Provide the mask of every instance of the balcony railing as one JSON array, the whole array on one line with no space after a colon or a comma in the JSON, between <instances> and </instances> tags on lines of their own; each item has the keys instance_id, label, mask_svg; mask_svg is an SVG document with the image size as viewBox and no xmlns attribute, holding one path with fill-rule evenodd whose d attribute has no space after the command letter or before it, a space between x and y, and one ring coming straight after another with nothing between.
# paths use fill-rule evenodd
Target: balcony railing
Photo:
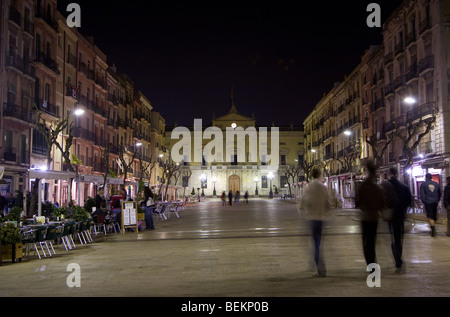
<instances>
[{"instance_id":1,"label":"balcony railing","mask_svg":"<svg viewBox=\"0 0 450 317\"><path fill-rule=\"evenodd\" d=\"M426 18L419 22L419 34L421 34L430 29L431 27L430 19L428 18Z\"/></svg>"},{"instance_id":2,"label":"balcony railing","mask_svg":"<svg viewBox=\"0 0 450 317\"><path fill-rule=\"evenodd\" d=\"M12 67L21 72L25 71L24 70L24 65L23 58L13 53L11 53L7 56L6 57L5 66L8 67Z\"/></svg>"},{"instance_id":3,"label":"balcony railing","mask_svg":"<svg viewBox=\"0 0 450 317\"><path fill-rule=\"evenodd\" d=\"M15 23L20 27L21 25L21 15L19 11L14 7L13 6L9 6L9 20Z\"/></svg>"},{"instance_id":4,"label":"balcony railing","mask_svg":"<svg viewBox=\"0 0 450 317\"><path fill-rule=\"evenodd\" d=\"M46 12L45 11L44 7L36 8L35 17L38 18L42 19L44 21L52 28L56 31L58 32L58 25L55 19L51 15L50 13Z\"/></svg>"},{"instance_id":5,"label":"balcony railing","mask_svg":"<svg viewBox=\"0 0 450 317\"><path fill-rule=\"evenodd\" d=\"M407 121L410 122L416 120L420 118L425 119L423 118L429 115L433 115L435 112L435 108L436 108L434 103L427 103L415 108L407 113Z\"/></svg>"},{"instance_id":6,"label":"balcony railing","mask_svg":"<svg viewBox=\"0 0 450 317\"><path fill-rule=\"evenodd\" d=\"M56 116L54 117L59 117L59 108L53 104L52 104L46 100L41 99L37 99L39 100L36 100L36 105L38 109L39 110L51 115Z\"/></svg>"},{"instance_id":7,"label":"balcony railing","mask_svg":"<svg viewBox=\"0 0 450 317\"><path fill-rule=\"evenodd\" d=\"M389 121L385 124L385 131L387 132L393 130L398 127L405 126L406 124L406 120L404 115L403 115Z\"/></svg>"},{"instance_id":8,"label":"balcony railing","mask_svg":"<svg viewBox=\"0 0 450 317\"><path fill-rule=\"evenodd\" d=\"M407 82L413 79L417 79L418 72L417 71L417 65L415 62L409 67L408 71L405 76L405 82Z\"/></svg>"},{"instance_id":9,"label":"balcony railing","mask_svg":"<svg viewBox=\"0 0 450 317\"><path fill-rule=\"evenodd\" d=\"M29 34L33 36L34 34L34 24L28 19L24 19L24 31Z\"/></svg>"},{"instance_id":10,"label":"balcony railing","mask_svg":"<svg viewBox=\"0 0 450 317\"><path fill-rule=\"evenodd\" d=\"M35 112L33 111L29 111L29 109L10 103L4 103L3 112L3 116L6 117L10 117L24 121L30 123L34 123L35 121Z\"/></svg>"},{"instance_id":11,"label":"balcony railing","mask_svg":"<svg viewBox=\"0 0 450 317\"><path fill-rule=\"evenodd\" d=\"M68 53L67 56L67 63L71 64L72 66L76 68L77 66L77 57L74 55L70 53Z\"/></svg>"},{"instance_id":12,"label":"balcony railing","mask_svg":"<svg viewBox=\"0 0 450 317\"><path fill-rule=\"evenodd\" d=\"M79 127L75 127L74 129L73 127L73 136L76 137L83 138L90 141L95 141L95 137L93 132L87 129Z\"/></svg>"},{"instance_id":13,"label":"balcony railing","mask_svg":"<svg viewBox=\"0 0 450 317\"><path fill-rule=\"evenodd\" d=\"M434 66L434 55L429 55L419 61L418 66L418 72L421 73L427 70L428 69L432 69Z\"/></svg>"},{"instance_id":14,"label":"balcony railing","mask_svg":"<svg viewBox=\"0 0 450 317\"><path fill-rule=\"evenodd\" d=\"M43 52L37 52L35 59L35 61L36 61L44 65L56 73L59 74L59 67L57 62L52 58Z\"/></svg>"},{"instance_id":15,"label":"balcony railing","mask_svg":"<svg viewBox=\"0 0 450 317\"><path fill-rule=\"evenodd\" d=\"M384 58L385 65L393 61L393 54L394 53L390 52L386 54Z\"/></svg>"}]
</instances>

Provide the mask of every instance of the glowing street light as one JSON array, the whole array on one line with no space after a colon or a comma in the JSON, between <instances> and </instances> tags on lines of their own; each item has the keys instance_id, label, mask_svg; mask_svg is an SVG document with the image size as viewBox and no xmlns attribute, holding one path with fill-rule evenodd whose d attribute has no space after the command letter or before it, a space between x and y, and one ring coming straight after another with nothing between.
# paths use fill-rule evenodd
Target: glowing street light
<instances>
[{"instance_id":1,"label":"glowing street light","mask_svg":"<svg viewBox=\"0 0 450 317\"><path fill-rule=\"evenodd\" d=\"M255 186L255 196L259 195L258 194L258 189L257 184L259 180L258 177L256 177L254 178Z\"/></svg>"},{"instance_id":2,"label":"glowing street light","mask_svg":"<svg viewBox=\"0 0 450 317\"><path fill-rule=\"evenodd\" d=\"M76 116L80 116L84 114L85 111L82 109L79 108L75 110L74 113Z\"/></svg>"},{"instance_id":3,"label":"glowing street light","mask_svg":"<svg viewBox=\"0 0 450 317\"><path fill-rule=\"evenodd\" d=\"M404 100L404 102L411 105L416 103L418 101L413 97L406 97Z\"/></svg>"},{"instance_id":4,"label":"glowing street light","mask_svg":"<svg viewBox=\"0 0 450 317\"><path fill-rule=\"evenodd\" d=\"M268 175L268 177L270 181L270 185L269 198L273 198L272 184L272 180L274 177L273 173L271 171Z\"/></svg>"},{"instance_id":5,"label":"glowing street light","mask_svg":"<svg viewBox=\"0 0 450 317\"><path fill-rule=\"evenodd\" d=\"M353 133L349 130L345 130L344 133L346 136L349 136Z\"/></svg>"}]
</instances>

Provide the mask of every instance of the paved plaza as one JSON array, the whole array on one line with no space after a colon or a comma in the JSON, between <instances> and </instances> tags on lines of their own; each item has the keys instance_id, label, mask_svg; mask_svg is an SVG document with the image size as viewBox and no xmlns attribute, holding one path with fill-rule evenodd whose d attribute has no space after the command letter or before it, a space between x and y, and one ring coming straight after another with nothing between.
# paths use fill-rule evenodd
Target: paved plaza
<instances>
[{"instance_id":1,"label":"paved plaza","mask_svg":"<svg viewBox=\"0 0 450 317\"><path fill-rule=\"evenodd\" d=\"M311 265L310 238L308 224L299 218L295 204L287 201L256 199L251 199L247 205L242 200L239 206L221 206L221 201L215 200L193 204L180 212L180 219L172 213L167 221L155 219L156 230L134 233L98 235L95 242L87 245L79 245L67 253L60 244L56 250L58 255L40 260L35 256L26 257L19 263L4 262L0 270L0 297L42 296L63 297L259 297L442 297L450 296L450 237L446 236L444 226L438 225L438 237L430 238L428 226L425 222L408 220L404 243L404 259L407 270L402 274L394 273L394 264L390 248L390 236L385 223L380 222L377 244L377 257L381 270L379 287L368 287L367 281L368 276L362 250L358 210L333 210L334 215L325 228L323 242L327 268L327 277L314 277ZM68 265L74 263L80 266L80 287L69 287L66 280L71 272L67 271Z\"/></svg>"}]
</instances>

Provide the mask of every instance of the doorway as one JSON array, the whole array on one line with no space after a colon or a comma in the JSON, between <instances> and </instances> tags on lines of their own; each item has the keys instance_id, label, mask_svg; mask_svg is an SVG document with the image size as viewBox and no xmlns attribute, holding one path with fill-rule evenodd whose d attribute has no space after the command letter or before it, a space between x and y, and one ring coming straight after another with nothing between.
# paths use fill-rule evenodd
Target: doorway
<instances>
[{"instance_id":1,"label":"doorway","mask_svg":"<svg viewBox=\"0 0 450 317\"><path fill-rule=\"evenodd\" d=\"M229 177L229 190L231 190L233 194L234 196L236 192L236 191L240 191L240 177L237 175L232 175L230 176Z\"/></svg>"}]
</instances>

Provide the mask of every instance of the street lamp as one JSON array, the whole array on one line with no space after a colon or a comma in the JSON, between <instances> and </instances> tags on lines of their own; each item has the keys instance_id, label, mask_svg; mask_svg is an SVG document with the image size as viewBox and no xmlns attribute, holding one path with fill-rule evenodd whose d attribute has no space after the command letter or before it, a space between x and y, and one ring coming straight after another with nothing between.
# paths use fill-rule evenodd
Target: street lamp
<instances>
[{"instance_id":1,"label":"street lamp","mask_svg":"<svg viewBox=\"0 0 450 317\"><path fill-rule=\"evenodd\" d=\"M81 196L80 198L81 192L80 185L80 177L79 173L78 164L75 165L77 184L77 203L79 207L81 203ZM76 110L75 108L74 114L78 117L82 116L83 115L85 111L83 109L79 108L77 108Z\"/></svg>"},{"instance_id":2,"label":"street lamp","mask_svg":"<svg viewBox=\"0 0 450 317\"><path fill-rule=\"evenodd\" d=\"M346 136L349 136L353 133L349 130L345 130L344 133Z\"/></svg>"},{"instance_id":3,"label":"street lamp","mask_svg":"<svg viewBox=\"0 0 450 317\"><path fill-rule=\"evenodd\" d=\"M217 178L216 177L212 177L212 181L214 186L213 191L213 196L216 196L216 193L215 184L217 180Z\"/></svg>"},{"instance_id":4,"label":"street lamp","mask_svg":"<svg viewBox=\"0 0 450 317\"><path fill-rule=\"evenodd\" d=\"M273 198L272 184L272 180L274 176L272 172L271 171L268 175L268 177L270 181L270 185L269 198Z\"/></svg>"},{"instance_id":5,"label":"street lamp","mask_svg":"<svg viewBox=\"0 0 450 317\"><path fill-rule=\"evenodd\" d=\"M408 96L410 97L406 97L404 100L404 102L411 105L416 103L417 101L414 97Z\"/></svg>"},{"instance_id":6,"label":"street lamp","mask_svg":"<svg viewBox=\"0 0 450 317\"><path fill-rule=\"evenodd\" d=\"M258 194L258 190L257 185L258 181L258 177L256 177L254 178L255 186L255 196L259 195Z\"/></svg>"},{"instance_id":7,"label":"street lamp","mask_svg":"<svg viewBox=\"0 0 450 317\"><path fill-rule=\"evenodd\" d=\"M82 109L79 108L75 110L74 113L76 116L80 116L80 115L84 114L85 111Z\"/></svg>"},{"instance_id":8,"label":"street lamp","mask_svg":"<svg viewBox=\"0 0 450 317\"><path fill-rule=\"evenodd\" d=\"M201 195L202 197L205 196L204 191L204 182L206 178L207 177L203 174L201 174L200 179L201 183L202 193Z\"/></svg>"}]
</instances>

